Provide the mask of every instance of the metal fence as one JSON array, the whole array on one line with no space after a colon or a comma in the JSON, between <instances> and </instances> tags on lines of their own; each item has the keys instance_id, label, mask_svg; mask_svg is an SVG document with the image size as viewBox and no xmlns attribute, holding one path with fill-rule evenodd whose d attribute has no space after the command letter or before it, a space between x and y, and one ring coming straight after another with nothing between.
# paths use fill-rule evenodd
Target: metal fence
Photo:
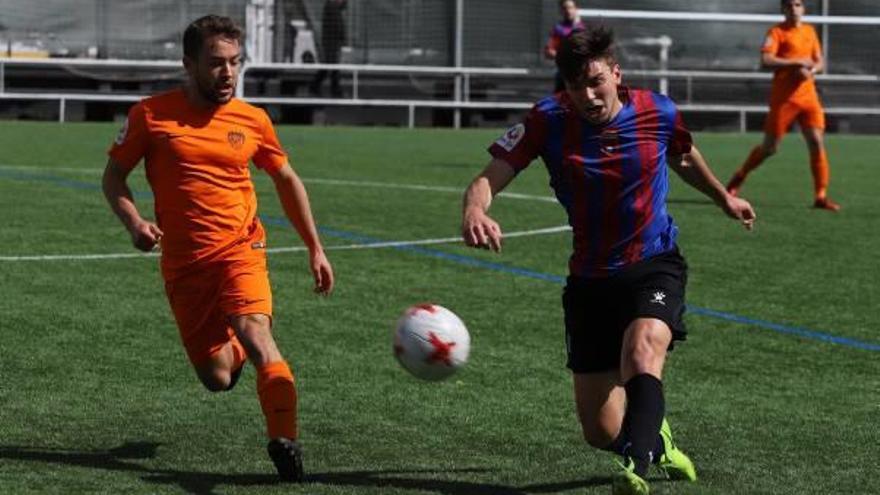
<instances>
[{"instance_id":1,"label":"metal fence","mask_svg":"<svg viewBox=\"0 0 880 495\"><path fill-rule=\"evenodd\" d=\"M314 44L317 59L323 58L325 0L0 0L0 47L5 46L7 52L33 55L136 59L179 59L181 32L188 22L209 12L230 16L241 24L256 23L266 37L265 54L252 59L261 62L290 62L295 41ZM462 53L461 66L549 68L550 64L541 58L540 50L557 15L557 0L348 0L343 15L343 62L362 64L425 65L455 66L456 34L461 34ZM671 39L670 68L685 70L756 70L758 63L757 50L769 25L765 22L738 23L693 18L683 14L676 19L629 18L604 20L615 29L623 47L621 55L626 65L635 68L657 68L656 50L628 42L641 38L665 36ZM821 30L833 73L867 74L880 73L880 59L874 55L878 26L834 24ZM733 14L779 14L779 3L774 0L705 0L697 3L677 0L630 0L625 3L626 10L722 12ZM808 14L836 16L880 16L880 1L864 0L806 0ZM587 0L582 5L593 12L624 7L617 0Z\"/></svg>"},{"instance_id":2,"label":"metal fence","mask_svg":"<svg viewBox=\"0 0 880 495\"><path fill-rule=\"evenodd\" d=\"M461 110L489 109L493 103L500 109L517 109L549 92L554 67L540 53L557 15L557 0L348 0L340 16L342 27L327 26L327 0L0 0L0 57L33 57L71 59L180 60L182 30L192 19L208 13L227 15L248 28L246 55L253 70L242 86L250 98L264 98L265 104L305 106L317 103L346 108L386 101L409 110L410 124L415 108L456 108L451 123L459 124ZM769 86L769 73L760 73L758 49L780 6L776 0L706 0L698 3L675 0L629 0L624 15L619 0L587 0L583 12L588 21L605 23L614 29L627 84L662 90L695 112L713 111L736 116L735 120L721 119L721 128L749 128L748 115L761 113ZM127 64L60 64L51 66L0 64L0 91L5 90L4 102L12 104L11 94L73 95L66 101L95 102L104 94L123 102L177 83L183 73L172 64L136 67ZM874 54L880 26L870 23L819 24L830 72L819 79L822 96L830 111L833 131L837 117L851 110L874 117L880 105L877 77L880 61ZM307 90L317 64L332 58L327 49L338 50L346 96L334 102L313 99ZM807 0L808 15L853 16L880 18L880 1L866 0ZM453 79L421 70L426 67L505 68L521 71L517 77L461 72ZM113 118L115 112L73 112L86 118ZM369 69L377 65L414 68L391 73ZM752 18L733 22L718 13ZM30 115L25 112L4 113L0 104L0 115ZM284 69L271 63L294 63ZM505 113L491 118L505 120Z\"/></svg>"}]
</instances>

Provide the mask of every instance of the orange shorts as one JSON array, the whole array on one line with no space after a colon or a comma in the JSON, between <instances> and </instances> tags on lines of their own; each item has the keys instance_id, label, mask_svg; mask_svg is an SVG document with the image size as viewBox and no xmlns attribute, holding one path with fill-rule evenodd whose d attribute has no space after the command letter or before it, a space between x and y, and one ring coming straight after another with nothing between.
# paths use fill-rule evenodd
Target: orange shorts
<instances>
[{"instance_id":1,"label":"orange shorts","mask_svg":"<svg viewBox=\"0 0 880 495\"><path fill-rule=\"evenodd\" d=\"M813 101L799 102L786 101L780 104L771 104L770 109L765 121L764 128L764 132L778 138L786 134L796 118L802 129L813 128L825 130L825 117L823 109L818 99Z\"/></svg>"},{"instance_id":2,"label":"orange shorts","mask_svg":"<svg viewBox=\"0 0 880 495\"><path fill-rule=\"evenodd\" d=\"M259 314L272 315L272 299L265 250L246 245L241 247L251 251L245 256L236 256L231 259L214 261L165 283L166 293L178 326L182 342L191 362L196 365L215 355L231 340L236 338L233 330L229 324L229 317L248 314Z\"/></svg>"}]
</instances>

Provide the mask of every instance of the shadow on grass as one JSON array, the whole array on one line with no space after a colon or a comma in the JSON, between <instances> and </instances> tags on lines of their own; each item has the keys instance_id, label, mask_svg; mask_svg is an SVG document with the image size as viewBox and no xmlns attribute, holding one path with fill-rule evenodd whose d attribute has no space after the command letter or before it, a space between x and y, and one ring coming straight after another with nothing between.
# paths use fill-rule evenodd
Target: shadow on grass
<instances>
[{"instance_id":1,"label":"shadow on grass","mask_svg":"<svg viewBox=\"0 0 880 495\"><path fill-rule=\"evenodd\" d=\"M271 486L280 484L275 474L225 474L205 472L155 469L144 466L136 461L153 459L160 444L152 442L128 442L118 447L107 450L86 451L24 447L20 446L0 446L0 459L37 462L132 473L136 473L147 483L173 485L193 495L212 495L218 486ZM538 484L516 487L489 483L416 477L412 475L441 475L476 473L490 473L492 469L465 468L445 470L388 470L308 473L304 485L296 485L307 492L310 484L318 484L334 486L405 489L439 493L445 495L462 495L478 493L482 495L518 495L552 493L567 490L609 484L611 479L607 477L600 477L556 483ZM291 490L296 490L296 486L290 485Z\"/></svg>"},{"instance_id":2,"label":"shadow on grass","mask_svg":"<svg viewBox=\"0 0 880 495\"><path fill-rule=\"evenodd\" d=\"M416 478L406 477L406 475L421 474L484 473L493 471L488 469L465 468L448 470L418 470L366 471L321 473L307 476L307 482L343 486L359 486L377 488L383 487L433 492L446 495L521 495L545 493L552 493L579 488L610 484L612 478L602 477L557 483L539 484L516 487L495 484L453 480Z\"/></svg>"}]
</instances>

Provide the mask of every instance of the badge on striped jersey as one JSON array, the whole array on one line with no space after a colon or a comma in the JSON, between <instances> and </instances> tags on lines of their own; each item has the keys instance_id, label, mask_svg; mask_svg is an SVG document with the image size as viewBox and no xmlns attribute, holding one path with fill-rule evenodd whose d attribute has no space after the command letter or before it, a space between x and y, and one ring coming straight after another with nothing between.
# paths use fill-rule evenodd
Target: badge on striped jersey
<instances>
[{"instance_id":1,"label":"badge on striped jersey","mask_svg":"<svg viewBox=\"0 0 880 495\"><path fill-rule=\"evenodd\" d=\"M508 129L496 142L496 143L504 149L509 152L520 142L525 133L525 127L523 123L519 123Z\"/></svg>"},{"instance_id":2,"label":"badge on striped jersey","mask_svg":"<svg viewBox=\"0 0 880 495\"><path fill-rule=\"evenodd\" d=\"M121 145L125 140L127 136L129 124L128 118L126 118L123 123L123 124L116 137L114 142L118 145Z\"/></svg>"}]
</instances>

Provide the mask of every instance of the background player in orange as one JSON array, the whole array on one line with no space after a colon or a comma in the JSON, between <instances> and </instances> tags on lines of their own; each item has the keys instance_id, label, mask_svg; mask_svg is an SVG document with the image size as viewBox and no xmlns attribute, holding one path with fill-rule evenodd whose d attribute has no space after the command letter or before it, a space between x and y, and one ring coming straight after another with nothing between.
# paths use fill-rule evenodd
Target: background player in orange
<instances>
[{"instance_id":1,"label":"background player in orange","mask_svg":"<svg viewBox=\"0 0 880 495\"><path fill-rule=\"evenodd\" d=\"M272 337L272 302L267 270L265 232L256 214L257 202L248 167L250 161L271 176L285 213L308 248L316 292L329 295L334 283L333 272L318 236L305 187L288 162L266 113L234 97L241 60L242 31L228 17L204 16L185 29L183 62L187 76L185 87L145 99L132 107L122 130L111 148L103 179L104 194L139 250L150 251L158 244L162 251L161 265L167 295L188 356L201 382L211 391L225 391L234 387L246 359L251 359L257 370L257 388L270 440L267 448L282 480L299 481L303 479L302 456L297 440L297 398L293 375ZM155 200L156 224L141 217L125 180L142 158Z\"/></svg>"},{"instance_id":2,"label":"background player in orange","mask_svg":"<svg viewBox=\"0 0 880 495\"><path fill-rule=\"evenodd\" d=\"M783 137L796 118L809 149L810 162L814 183L814 207L838 212L840 205L828 198L829 168L823 137L825 125L825 117L816 89L814 77L824 66L820 43L813 27L801 21L805 11L803 0L782 0L781 5L785 20L770 29L762 48L762 66L774 69L774 74L770 98L770 110L765 122L763 143L752 149L746 160L730 180L727 186L729 193L737 195L748 174L759 166L767 158L775 153Z\"/></svg>"}]
</instances>

